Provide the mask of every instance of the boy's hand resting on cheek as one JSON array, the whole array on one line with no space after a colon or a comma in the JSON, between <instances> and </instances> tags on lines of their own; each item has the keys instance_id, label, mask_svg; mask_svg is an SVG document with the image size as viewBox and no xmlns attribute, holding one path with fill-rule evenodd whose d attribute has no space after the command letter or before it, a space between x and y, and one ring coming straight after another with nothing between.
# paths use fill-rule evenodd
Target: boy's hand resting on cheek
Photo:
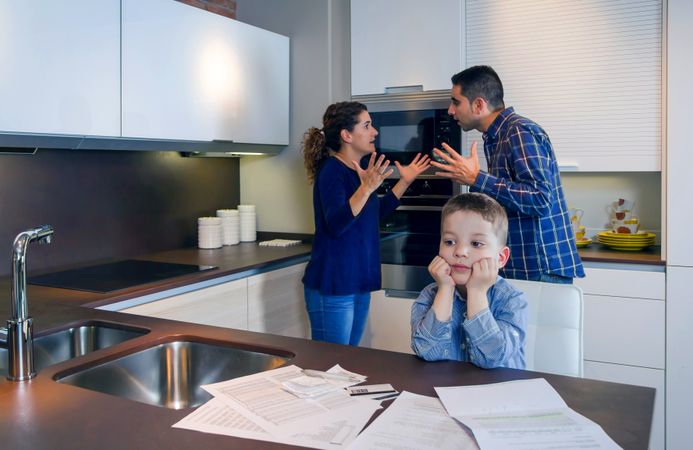
<instances>
[{"instance_id":1,"label":"boy's hand resting on cheek","mask_svg":"<svg viewBox=\"0 0 693 450\"><path fill-rule=\"evenodd\" d=\"M499 271L498 260L494 258L482 258L474 263L472 266L472 272L466 286L467 292L473 291L485 294L488 290L496 281Z\"/></svg>"},{"instance_id":2,"label":"boy's hand resting on cheek","mask_svg":"<svg viewBox=\"0 0 693 450\"><path fill-rule=\"evenodd\" d=\"M428 269L429 272L439 287L455 287L455 283L451 275L452 270L449 264L443 258L439 256L435 256L431 263L429 264Z\"/></svg>"}]
</instances>

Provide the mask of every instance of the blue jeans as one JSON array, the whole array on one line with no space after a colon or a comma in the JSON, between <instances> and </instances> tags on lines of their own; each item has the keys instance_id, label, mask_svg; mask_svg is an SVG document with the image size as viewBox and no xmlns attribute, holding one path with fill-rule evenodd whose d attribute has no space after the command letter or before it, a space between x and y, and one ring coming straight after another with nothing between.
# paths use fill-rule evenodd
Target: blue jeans
<instances>
[{"instance_id":1,"label":"blue jeans","mask_svg":"<svg viewBox=\"0 0 693 450\"><path fill-rule=\"evenodd\" d=\"M370 293L347 295L321 295L317 290L304 288L304 292L307 310L311 323L312 339L315 340L357 346L364 331L370 303Z\"/></svg>"},{"instance_id":2,"label":"blue jeans","mask_svg":"<svg viewBox=\"0 0 693 450\"><path fill-rule=\"evenodd\" d=\"M573 284L573 278L554 274L542 273L535 281L559 284Z\"/></svg>"}]
</instances>

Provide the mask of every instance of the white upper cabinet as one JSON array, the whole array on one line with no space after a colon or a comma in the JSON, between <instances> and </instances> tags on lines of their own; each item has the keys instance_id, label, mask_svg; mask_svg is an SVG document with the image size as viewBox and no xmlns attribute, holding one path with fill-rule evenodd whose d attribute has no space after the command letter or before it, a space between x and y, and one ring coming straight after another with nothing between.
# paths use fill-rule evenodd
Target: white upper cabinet
<instances>
[{"instance_id":1,"label":"white upper cabinet","mask_svg":"<svg viewBox=\"0 0 693 450\"><path fill-rule=\"evenodd\" d=\"M122 79L123 137L208 141L227 140L239 143L288 145L289 125L289 38L171 0L124 0L122 20Z\"/></svg>"},{"instance_id":2,"label":"white upper cabinet","mask_svg":"<svg viewBox=\"0 0 693 450\"><path fill-rule=\"evenodd\" d=\"M385 94L387 88L421 85L424 91L450 89L452 75L463 69L462 48L462 34L464 22L462 16L462 0L437 0L433 2L423 2L415 0L351 0L351 69L352 95Z\"/></svg>"},{"instance_id":3,"label":"white upper cabinet","mask_svg":"<svg viewBox=\"0 0 693 450\"><path fill-rule=\"evenodd\" d=\"M0 0L0 106L0 132L118 136L120 132L120 0L72 0L68 2L49 0Z\"/></svg>"}]
</instances>

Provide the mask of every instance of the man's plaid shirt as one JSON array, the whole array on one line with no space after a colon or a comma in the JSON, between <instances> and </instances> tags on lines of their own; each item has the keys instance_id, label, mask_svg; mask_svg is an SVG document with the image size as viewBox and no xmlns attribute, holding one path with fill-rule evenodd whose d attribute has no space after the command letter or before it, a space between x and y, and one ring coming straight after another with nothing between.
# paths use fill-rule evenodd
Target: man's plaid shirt
<instances>
[{"instance_id":1,"label":"man's plaid shirt","mask_svg":"<svg viewBox=\"0 0 693 450\"><path fill-rule=\"evenodd\" d=\"M484 134L484 150L488 165L488 173L481 171L470 190L484 193L496 199L506 210L509 222L508 245L511 250L510 258L502 273L503 277L518 279L536 279L542 274L554 274L569 277L584 277L584 271L578 254L562 189L558 167L552 145L548 136L541 127L532 121L516 114L513 108L507 108L500 113Z\"/></svg>"}]
</instances>

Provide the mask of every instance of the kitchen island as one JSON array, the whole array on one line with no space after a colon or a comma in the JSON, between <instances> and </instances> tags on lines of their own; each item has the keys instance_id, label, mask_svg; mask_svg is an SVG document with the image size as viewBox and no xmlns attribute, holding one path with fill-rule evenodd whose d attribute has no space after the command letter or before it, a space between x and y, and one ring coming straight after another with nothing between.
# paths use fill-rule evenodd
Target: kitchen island
<instances>
[{"instance_id":1,"label":"kitchen island","mask_svg":"<svg viewBox=\"0 0 693 450\"><path fill-rule=\"evenodd\" d=\"M654 389L510 369L483 370L467 363L449 362L427 363L412 355L364 348L356 348L274 335L200 325L95 309L96 305L105 305L199 281L200 277L207 278L242 274L305 260L309 252L309 245L277 249L261 249L254 243L215 251L189 249L160 253L144 259L220 266L218 270L106 294L100 294L34 286L28 286L29 312L34 318L36 337L64 328L94 321L149 330L147 334L128 341L44 368L32 381L21 383L0 380L0 434L3 448L44 449L115 448L290 448L276 444L207 434L171 428L173 424L191 412L190 408L176 410L163 408L56 382L57 377L172 340L186 340L238 347L278 355L294 355L287 363L301 367L326 370L337 362L349 370L367 375L369 383L391 383L396 389L434 396L434 387L477 384L538 377L544 377L562 396L570 407L599 424L618 444L627 449L647 448L655 393ZM0 317L9 317L9 301L0 302ZM9 283L5 280L0 288L9 298Z\"/></svg>"}]
</instances>

